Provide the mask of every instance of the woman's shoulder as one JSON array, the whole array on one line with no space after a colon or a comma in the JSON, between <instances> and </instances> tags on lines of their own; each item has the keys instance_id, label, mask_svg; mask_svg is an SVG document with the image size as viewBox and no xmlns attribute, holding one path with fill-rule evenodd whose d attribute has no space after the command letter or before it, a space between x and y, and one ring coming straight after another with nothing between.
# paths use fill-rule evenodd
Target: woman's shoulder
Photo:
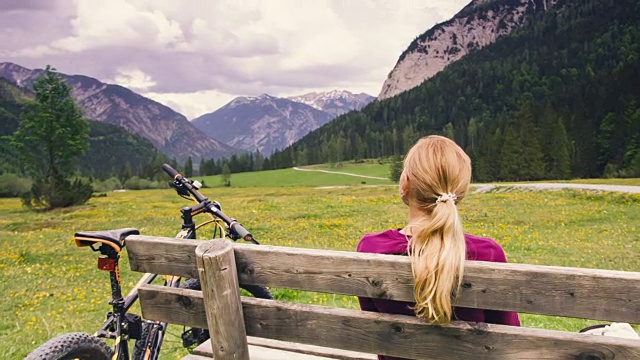
<instances>
[{"instance_id":1,"label":"woman's shoulder","mask_svg":"<svg viewBox=\"0 0 640 360\"><path fill-rule=\"evenodd\" d=\"M392 229L381 232L365 234L358 243L357 248L357 252L387 254L405 254L407 250L408 240L398 229Z\"/></svg>"},{"instance_id":2,"label":"woman's shoulder","mask_svg":"<svg viewBox=\"0 0 640 360\"><path fill-rule=\"evenodd\" d=\"M482 261L499 262L507 262L506 256L502 247L493 239L473 235L469 234L465 234L466 245L467 249L467 259L470 260Z\"/></svg>"}]
</instances>

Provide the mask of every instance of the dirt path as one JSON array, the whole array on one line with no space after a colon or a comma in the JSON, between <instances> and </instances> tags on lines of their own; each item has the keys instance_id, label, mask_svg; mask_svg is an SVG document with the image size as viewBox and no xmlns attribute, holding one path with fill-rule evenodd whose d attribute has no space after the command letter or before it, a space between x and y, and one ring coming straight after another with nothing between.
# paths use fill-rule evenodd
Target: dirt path
<instances>
[{"instance_id":1,"label":"dirt path","mask_svg":"<svg viewBox=\"0 0 640 360\"><path fill-rule=\"evenodd\" d=\"M528 184L472 184L472 187L476 188L475 193L482 193L491 191L496 188L500 187L523 188L531 188L543 190L558 189L571 189L594 190L614 192L633 193L640 193L640 186L613 185L595 184L556 183L532 183Z\"/></svg>"},{"instance_id":2,"label":"dirt path","mask_svg":"<svg viewBox=\"0 0 640 360\"><path fill-rule=\"evenodd\" d=\"M354 174L351 173L339 172L325 170L309 169L304 169L296 167L293 167L293 170L302 171L307 171L320 172L333 174L337 174L351 176L364 178L382 180L387 180L388 178L370 176Z\"/></svg>"},{"instance_id":3,"label":"dirt path","mask_svg":"<svg viewBox=\"0 0 640 360\"><path fill-rule=\"evenodd\" d=\"M475 189L474 193L483 193L491 191L497 188L530 188L542 190L567 189L572 189L593 190L613 192L632 193L640 193L640 186L620 185L590 184L562 183L536 183L522 184L523 183L512 184L507 183L501 184L490 184L476 183L471 185ZM305 169L297 167L293 167L294 170L301 171L311 171L343 175L380 180L387 180L387 178L361 175L343 172L329 171L327 170ZM347 186L328 186L320 188L332 188L345 187Z\"/></svg>"}]
</instances>

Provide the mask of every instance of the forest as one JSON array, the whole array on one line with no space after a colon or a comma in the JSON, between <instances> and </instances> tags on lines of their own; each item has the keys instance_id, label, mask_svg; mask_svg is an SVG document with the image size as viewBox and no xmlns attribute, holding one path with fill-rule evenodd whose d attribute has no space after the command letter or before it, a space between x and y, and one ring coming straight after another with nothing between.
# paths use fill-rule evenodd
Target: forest
<instances>
[{"instance_id":1,"label":"forest","mask_svg":"<svg viewBox=\"0 0 640 360\"><path fill-rule=\"evenodd\" d=\"M400 156L420 137L431 134L445 135L453 139L465 149L472 159L474 167L474 177L476 181L557 179L603 177L640 177L640 37L640 0L560 0L551 11L527 13L526 24L521 29L501 38L494 44L469 54L419 86L390 99L372 103L361 111L350 112L314 131L289 147L275 153L268 160L271 168L369 158Z\"/></svg>"}]
</instances>

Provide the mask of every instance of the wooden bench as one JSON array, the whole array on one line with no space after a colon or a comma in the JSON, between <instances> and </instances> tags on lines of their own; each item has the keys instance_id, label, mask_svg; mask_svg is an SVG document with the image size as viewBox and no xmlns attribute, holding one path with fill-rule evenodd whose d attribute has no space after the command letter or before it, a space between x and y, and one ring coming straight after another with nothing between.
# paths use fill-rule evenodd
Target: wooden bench
<instances>
[{"instance_id":1,"label":"wooden bench","mask_svg":"<svg viewBox=\"0 0 640 360\"><path fill-rule=\"evenodd\" d=\"M363 359L376 358L361 352L419 359L564 359L569 360L640 359L640 341L636 340L557 331L480 323L454 322L448 326L431 325L413 317L243 297L239 296L238 283L407 301L413 300L411 268L408 257L349 252L235 244L225 240L202 241L140 236L129 236L126 242L132 270L200 278L203 292L149 285L139 289L143 318L209 329L213 342L208 353L200 347L200 354L217 359L248 359L247 338L300 344L304 353L313 345L320 351L327 348L347 350ZM589 269L468 261L466 267L461 292L457 300L458 306L600 320L606 322L640 323L640 273ZM342 354L324 354L329 357L350 359Z\"/></svg>"}]
</instances>

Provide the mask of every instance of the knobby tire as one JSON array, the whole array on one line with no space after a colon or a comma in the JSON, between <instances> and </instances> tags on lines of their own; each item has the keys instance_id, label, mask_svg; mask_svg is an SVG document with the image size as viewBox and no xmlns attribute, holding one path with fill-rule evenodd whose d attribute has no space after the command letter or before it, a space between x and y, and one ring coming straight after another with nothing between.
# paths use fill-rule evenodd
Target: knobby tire
<instances>
[{"instance_id":1,"label":"knobby tire","mask_svg":"<svg viewBox=\"0 0 640 360\"><path fill-rule=\"evenodd\" d=\"M144 357L146 350L148 341L153 340L148 338L151 330L154 324L148 321L144 321L142 324L142 328L141 335L140 339L136 340L134 346L132 350L131 360L140 360L144 359Z\"/></svg>"},{"instance_id":2,"label":"knobby tire","mask_svg":"<svg viewBox=\"0 0 640 360\"><path fill-rule=\"evenodd\" d=\"M100 339L92 335L85 333L76 332L63 334L53 338L41 345L25 357L24 360L69 360L73 359L88 360L110 360L112 356L112 349Z\"/></svg>"}]
</instances>

